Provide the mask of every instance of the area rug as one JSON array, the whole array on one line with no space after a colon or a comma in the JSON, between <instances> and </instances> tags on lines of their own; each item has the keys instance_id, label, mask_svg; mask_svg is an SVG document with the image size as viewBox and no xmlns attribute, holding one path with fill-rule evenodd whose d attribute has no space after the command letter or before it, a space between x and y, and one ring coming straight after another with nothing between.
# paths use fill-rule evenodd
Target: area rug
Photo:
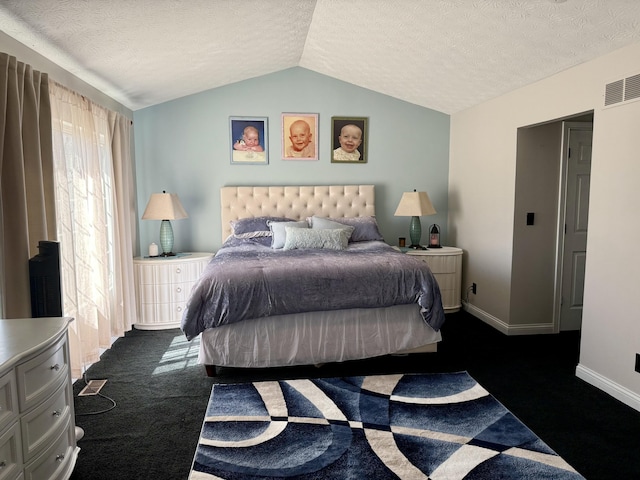
<instances>
[{"instance_id":1,"label":"area rug","mask_svg":"<svg viewBox=\"0 0 640 480\"><path fill-rule=\"evenodd\" d=\"M465 371L460 373L391 375L257 382L242 384L215 384L212 390L190 476L191 480L227 479L397 479L464 480L483 479L582 479L580 475L471 377Z\"/></svg>"}]
</instances>

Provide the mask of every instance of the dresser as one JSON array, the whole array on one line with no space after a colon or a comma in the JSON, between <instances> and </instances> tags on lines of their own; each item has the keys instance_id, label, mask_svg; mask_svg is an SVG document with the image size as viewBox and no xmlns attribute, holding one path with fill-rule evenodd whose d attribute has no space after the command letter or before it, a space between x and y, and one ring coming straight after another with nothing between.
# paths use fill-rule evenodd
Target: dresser
<instances>
[{"instance_id":1,"label":"dresser","mask_svg":"<svg viewBox=\"0 0 640 480\"><path fill-rule=\"evenodd\" d=\"M0 319L0 480L48 480L69 479L75 465L79 449L76 444L74 409L67 331L71 318L61 317L46 318Z\"/></svg>"},{"instance_id":2,"label":"dresser","mask_svg":"<svg viewBox=\"0 0 640 480\"><path fill-rule=\"evenodd\" d=\"M459 311L461 307L461 291L462 249L455 247L444 247L440 248L430 248L426 250L418 250L403 248L400 250L421 260L428 264L434 275L440 288L442 298L443 306L445 313L450 313Z\"/></svg>"},{"instance_id":3,"label":"dresser","mask_svg":"<svg viewBox=\"0 0 640 480\"><path fill-rule=\"evenodd\" d=\"M137 305L137 321L134 326L138 329L155 330L180 327L182 317L191 289L214 254L209 252L189 252L170 257L134 257L134 269Z\"/></svg>"}]
</instances>

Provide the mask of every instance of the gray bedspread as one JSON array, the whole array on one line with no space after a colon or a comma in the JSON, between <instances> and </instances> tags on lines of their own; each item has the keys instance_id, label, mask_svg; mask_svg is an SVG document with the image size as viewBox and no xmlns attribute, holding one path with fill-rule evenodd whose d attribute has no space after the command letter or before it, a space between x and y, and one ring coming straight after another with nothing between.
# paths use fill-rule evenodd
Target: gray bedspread
<instances>
[{"instance_id":1,"label":"gray bedspread","mask_svg":"<svg viewBox=\"0 0 640 480\"><path fill-rule=\"evenodd\" d=\"M445 317L438 285L427 264L411 256L399 252L383 242L372 241L352 243L346 250L311 249L303 250L275 250L263 245L225 244L208 265L193 289L182 319L181 328L189 341L206 329L254 318L313 311L371 307L384 307L401 304L419 303L424 320L437 331L444 322Z\"/></svg>"}]
</instances>

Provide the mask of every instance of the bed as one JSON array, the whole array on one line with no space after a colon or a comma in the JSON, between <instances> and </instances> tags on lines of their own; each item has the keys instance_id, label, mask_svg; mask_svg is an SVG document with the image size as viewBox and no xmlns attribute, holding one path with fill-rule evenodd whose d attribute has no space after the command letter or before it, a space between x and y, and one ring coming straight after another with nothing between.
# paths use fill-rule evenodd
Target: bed
<instances>
[{"instance_id":1,"label":"bed","mask_svg":"<svg viewBox=\"0 0 640 480\"><path fill-rule=\"evenodd\" d=\"M375 357L385 355L436 351L441 335L439 330L445 318L437 282L426 264L399 252L385 243L377 227L375 216L375 190L373 185L348 185L344 186L235 186L221 188L222 248L218 251L192 290L181 324L182 329L188 339L200 337L199 363L204 364L210 377L216 374L216 366L257 368L300 365L314 365Z\"/></svg>"}]
</instances>

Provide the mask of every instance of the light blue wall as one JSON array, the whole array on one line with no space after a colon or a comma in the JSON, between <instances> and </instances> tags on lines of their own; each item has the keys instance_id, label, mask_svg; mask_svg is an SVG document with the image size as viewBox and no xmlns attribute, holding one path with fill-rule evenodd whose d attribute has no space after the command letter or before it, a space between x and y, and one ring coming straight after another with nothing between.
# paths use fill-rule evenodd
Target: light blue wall
<instances>
[{"instance_id":1,"label":"light blue wall","mask_svg":"<svg viewBox=\"0 0 640 480\"><path fill-rule=\"evenodd\" d=\"M392 216L403 192L415 189L427 191L437 211L437 215L422 218L424 244L427 240L426 229L433 222L441 226L443 245L447 237L449 133L449 116L339 81L302 68L298 67L196 94L134 112L134 122L138 209L140 217L151 193L165 191L178 194L189 215L188 219L174 221L175 251L211 251L220 247L221 237L219 188L226 185L295 185L374 184L376 188L376 214L381 231L389 243L396 244L399 236L408 237L409 218ZM268 117L269 143L269 165L230 165L229 116ZM281 116L283 112L319 113L319 161L287 161L281 159ZM369 118L368 164L331 164L331 116L365 117ZM139 243L142 254L146 254L149 243L159 240L159 221L139 221Z\"/></svg>"}]
</instances>

